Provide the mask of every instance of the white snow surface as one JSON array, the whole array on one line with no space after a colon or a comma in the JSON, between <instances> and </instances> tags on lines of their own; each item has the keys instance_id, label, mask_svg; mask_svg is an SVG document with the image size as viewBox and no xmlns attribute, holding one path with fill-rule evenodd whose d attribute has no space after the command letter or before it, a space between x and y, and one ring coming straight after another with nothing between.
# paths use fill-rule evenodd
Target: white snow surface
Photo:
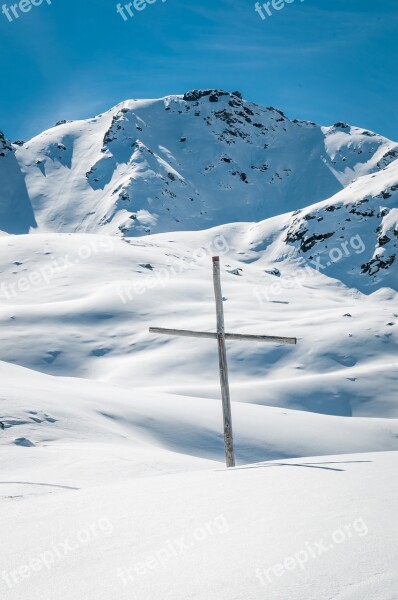
<instances>
[{"instance_id":1,"label":"white snow surface","mask_svg":"<svg viewBox=\"0 0 398 600\"><path fill-rule=\"evenodd\" d=\"M204 471L140 479L126 479L120 483L81 489L66 489L22 483L13 487L18 496L3 499L8 518L2 517L2 539L7 551L2 555L3 579L2 596L11 600L25 598L36 600L53 597L65 600L78 597L100 600L137 598L151 600L155 598L259 600L265 598L304 600L396 600L397 527L391 485L397 466L397 453L378 453L335 456L262 463L232 470L209 468ZM14 571L22 568L23 578Z\"/></svg>"},{"instance_id":2,"label":"white snow surface","mask_svg":"<svg viewBox=\"0 0 398 600\"><path fill-rule=\"evenodd\" d=\"M127 101L94 119L61 124L22 145L13 145L0 134L0 380L0 525L0 600L132 600L264 600L398 600L397 560L398 366L397 250L398 242L398 155L394 142L341 122L330 128L289 120L279 111L242 101L239 95L212 90L154 100ZM225 470L216 341L149 334L149 326L216 331L211 267L213 255L220 255L227 332L297 337L297 346L230 341L228 351L237 468Z\"/></svg>"},{"instance_id":3,"label":"white snow surface","mask_svg":"<svg viewBox=\"0 0 398 600\"><path fill-rule=\"evenodd\" d=\"M366 295L314 270L298 280L301 267L289 262L279 263L281 278L265 272L271 266L259 255L256 261L241 261L242 239L250 240L258 225L238 224L204 232L167 234L131 241L90 234L47 234L4 237L0 239L3 281L1 310L0 419L6 426L0 437L2 523L0 595L8 600L53 598L122 599L229 599L354 600L367 599L396 600L396 473L398 452L396 291L384 288ZM149 325L215 330L210 254L220 249L227 331L298 336L297 347L232 342L228 344L237 469L225 471L215 342L150 336ZM290 283L276 293L272 286L285 279Z\"/></svg>"}]
</instances>

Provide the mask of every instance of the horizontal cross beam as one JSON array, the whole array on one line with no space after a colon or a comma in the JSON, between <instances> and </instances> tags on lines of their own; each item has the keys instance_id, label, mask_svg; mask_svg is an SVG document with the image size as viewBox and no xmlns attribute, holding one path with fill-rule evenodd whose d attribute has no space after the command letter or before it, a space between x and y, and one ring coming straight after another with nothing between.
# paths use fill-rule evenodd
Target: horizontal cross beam
<instances>
[{"instance_id":1,"label":"horizontal cross beam","mask_svg":"<svg viewBox=\"0 0 398 600\"><path fill-rule=\"evenodd\" d=\"M246 341L261 342L283 344L288 344L293 345L297 344L297 338L272 336L258 335L235 334L225 333L225 339L229 340ZM203 338L218 339L218 333L206 332L202 332L186 330L170 329L154 327L149 327L149 333L161 334L177 336Z\"/></svg>"}]
</instances>

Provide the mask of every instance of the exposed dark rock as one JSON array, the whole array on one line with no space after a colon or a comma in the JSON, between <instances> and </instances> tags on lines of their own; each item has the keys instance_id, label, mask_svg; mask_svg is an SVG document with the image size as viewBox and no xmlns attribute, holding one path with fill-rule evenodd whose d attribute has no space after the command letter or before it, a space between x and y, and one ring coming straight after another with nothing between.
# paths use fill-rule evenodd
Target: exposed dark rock
<instances>
[{"instance_id":1,"label":"exposed dark rock","mask_svg":"<svg viewBox=\"0 0 398 600\"><path fill-rule=\"evenodd\" d=\"M108 144L115 140L117 137L114 130L114 126L117 124L120 117L119 113L113 116L111 125L107 132L105 133L103 141L103 149ZM120 125L116 128L120 130L121 126Z\"/></svg>"},{"instance_id":2,"label":"exposed dark rock","mask_svg":"<svg viewBox=\"0 0 398 600\"><path fill-rule=\"evenodd\" d=\"M218 111L213 114L219 119L225 122L229 125L232 125L239 122L239 120L235 117L234 113L231 112L225 109L224 110Z\"/></svg>"},{"instance_id":3,"label":"exposed dark rock","mask_svg":"<svg viewBox=\"0 0 398 600\"><path fill-rule=\"evenodd\" d=\"M265 270L265 273L271 275L278 277L281 277L281 273L279 269L275 268L269 270Z\"/></svg>"},{"instance_id":4,"label":"exposed dark rock","mask_svg":"<svg viewBox=\"0 0 398 600\"><path fill-rule=\"evenodd\" d=\"M358 216L365 217L373 217L375 214L375 210L370 209L362 211L358 209L358 208L354 206L349 212L349 213L354 214Z\"/></svg>"},{"instance_id":5,"label":"exposed dark rock","mask_svg":"<svg viewBox=\"0 0 398 600\"><path fill-rule=\"evenodd\" d=\"M242 111L238 111L236 114L241 117L248 123L252 123L252 121L250 117Z\"/></svg>"},{"instance_id":6,"label":"exposed dark rock","mask_svg":"<svg viewBox=\"0 0 398 600\"><path fill-rule=\"evenodd\" d=\"M253 165L252 164L251 169L256 170L263 172L267 171L269 169L269 165L265 163L265 164L258 166Z\"/></svg>"},{"instance_id":7,"label":"exposed dark rock","mask_svg":"<svg viewBox=\"0 0 398 600\"><path fill-rule=\"evenodd\" d=\"M384 246L390 242L392 240L387 235L383 235L378 238L378 245L380 246Z\"/></svg>"},{"instance_id":8,"label":"exposed dark rock","mask_svg":"<svg viewBox=\"0 0 398 600\"><path fill-rule=\"evenodd\" d=\"M382 168L388 165L392 162L398 158L398 149L396 148L387 152L377 164L378 168Z\"/></svg>"},{"instance_id":9,"label":"exposed dark rock","mask_svg":"<svg viewBox=\"0 0 398 600\"><path fill-rule=\"evenodd\" d=\"M389 193L388 189L387 189L383 191L379 194L375 196L378 198L388 199L392 197L393 196Z\"/></svg>"},{"instance_id":10,"label":"exposed dark rock","mask_svg":"<svg viewBox=\"0 0 398 600\"><path fill-rule=\"evenodd\" d=\"M299 227L297 228L298 223L297 219L296 221L293 221L292 225L289 229L287 233L285 241L288 243L294 243L303 239L308 230L304 223L301 223Z\"/></svg>"},{"instance_id":11,"label":"exposed dark rock","mask_svg":"<svg viewBox=\"0 0 398 600\"><path fill-rule=\"evenodd\" d=\"M213 90L207 89L209 90L192 90L185 93L183 97L184 100L189 102L196 101L204 97L209 96L209 100L212 102L217 102L219 97L229 95L229 93L222 90Z\"/></svg>"},{"instance_id":12,"label":"exposed dark rock","mask_svg":"<svg viewBox=\"0 0 398 600\"><path fill-rule=\"evenodd\" d=\"M307 238L301 240L301 244L300 249L303 253L308 251L315 246L317 242L322 241L324 241L330 238L335 234L331 233L326 233L324 234L314 234L311 236Z\"/></svg>"},{"instance_id":13,"label":"exposed dark rock","mask_svg":"<svg viewBox=\"0 0 398 600\"><path fill-rule=\"evenodd\" d=\"M130 199L129 193L125 190L123 190L119 195L119 199L123 201L129 201Z\"/></svg>"},{"instance_id":14,"label":"exposed dark rock","mask_svg":"<svg viewBox=\"0 0 398 600\"><path fill-rule=\"evenodd\" d=\"M285 119L287 119L286 115L280 110L275 108L271 106L270 106L266 108L268 109L267 110L278 113L279 115Z\"/></svg>"},{"instance_id":15,"label":"exposed dark rock","mask_svg":"<svg viewBox=\"0 0 398 600\"><path fill-rule=\"evenodd\" d=\"M0 156L3 157L10 152L14 152L11 144L5 137L2 131L0 131Z\"/></svg>"},{"instance_id":16,"label":"exposed dark rock","mask_svg":"<svg viewBox=\"0 0 398 600\"><path fill-rule=\"evenodd\" d=\"M211 93L209 97L209 101L214 103L219 101L218 100L219 96L215 93Z\"/></svg>"},{"instance_id":17,"label":"exposed dark rock","mask_svg":"<svg viewBox=\"0 0 398 600\"><path fill-rule=\"evenodd\" d=\"M374 258L367 263L363 264L361 267L362 272L370 275L374 275L378 273L382 269L386 269L392 265L395 261L397 255L392 255L384 260L383 258L379 257Z\"/></svg>"},{"instance_id":18,"label":"exposed dark rock","mask_svg":"<svg viewBox=\"0 0 398 600\"><path fill-rule=\"evenodd\" d=\"M237 268L235 269L229 270L228 273L238 276L242 276L242 270L241 268Z\"/></svg>"}]
</instances>

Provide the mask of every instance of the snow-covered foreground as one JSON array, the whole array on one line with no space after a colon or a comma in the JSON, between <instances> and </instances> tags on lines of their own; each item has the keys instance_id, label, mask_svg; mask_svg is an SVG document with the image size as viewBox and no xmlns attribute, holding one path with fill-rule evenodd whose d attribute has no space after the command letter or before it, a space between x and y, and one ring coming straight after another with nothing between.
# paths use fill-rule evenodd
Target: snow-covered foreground
<instances>
[{"instance_id":1,"label":"snow-covered foreground","mask_svg":"<svg viewBox=\"0 0 398 600\"><path fill-rule=\"evenodd\" d=\"M95 487L66 486L62 474L58 478L58 487L48 483L44 468L40 480L26 468L24 481L16 484L16 477L2 470L3 506L1 517L1 597L10 600L41 600L45 598L99 600L138 598L142 600L231 600L258 600L266 598L281 600L395 600L398 583L397 562L396 486L392 486L397 470L397 452L345 455L259 463L227 471L217 467L198 472L137 479L125 476L121 482L110 485L99 477ZM19 448L20 453L37 452L32 448Z\"/></svg>"},{"instance_id":2,"label":"snow-covered foreground","mask_svg":"<svg viewBox=\"0 0 398 600\"><path fill-rule=\"evenodd\" d=\"M367 296L315 272L298 277L298 264L288 261L280 264L281 278L268 273L270 265L261 251L245 250L242 240L258 234L258 226L238 225L206 232L158 236L129 243L93 235L42 235L1 238L2 301L0 310L2 346L0 368L0 448L1 556L0 597L9 600L75 599L204 600L396 600L397 576L396 474L398 450L396 331L396 293L385 288ZM298 347L287 348L229 344L237 469L225 471L216 351L211 342L150 337L148 325L215 329L209 256L217 251L222 256L226 319L228 330L298 336Z\"/></svg>"},{"instance_id":3,"label":"snow-covered foreground","mask_svg":"<svg viewBox=\"0 0 398 600\"><path fill-rule=\"evenodd\" d=\"M138 598L144 600L233 599L258 600L268 597L283 600L394 600L398 581L396 570L397 550L396 491L395 480L398 452L365 453L364 450L398 449L398 424L396 420L330 416L242 403L232 403L239 468L228 471L224 469L220 402L213 400L164 394L81 379L55 377L0 362L0 412L7 429L2 432L0 449L1 557L0 597L9 600L40 600L44 598L101 600ZM283 456L308 456L317 452L326 455L332 451L341 455L288 459ZM253 462L278 456L275 462Z\"/></svg>"}]
</instances>

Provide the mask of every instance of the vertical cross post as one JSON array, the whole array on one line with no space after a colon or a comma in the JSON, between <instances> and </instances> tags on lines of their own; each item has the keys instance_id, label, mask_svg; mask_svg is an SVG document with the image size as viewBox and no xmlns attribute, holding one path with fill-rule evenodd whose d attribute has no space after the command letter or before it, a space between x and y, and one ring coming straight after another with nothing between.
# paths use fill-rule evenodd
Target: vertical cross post
<instances>
[{"instance_id":1,"label":"vertical cross post","mask_svg":"<svg viewBox=\"0 0 398 600\"><path fill-rule=\"evenodd\" d=\"M221 386L222 402L224 429L224 441L227 467L235 467L235 462L232 423L230 396L228 374L227 358L225 340L224 314L223 307L223 300L221 287L220 264L219 257L213 257L213 279L216 305L217 323L217 334L219 361L220 382Z\"/></svg>"}]
</instances>

